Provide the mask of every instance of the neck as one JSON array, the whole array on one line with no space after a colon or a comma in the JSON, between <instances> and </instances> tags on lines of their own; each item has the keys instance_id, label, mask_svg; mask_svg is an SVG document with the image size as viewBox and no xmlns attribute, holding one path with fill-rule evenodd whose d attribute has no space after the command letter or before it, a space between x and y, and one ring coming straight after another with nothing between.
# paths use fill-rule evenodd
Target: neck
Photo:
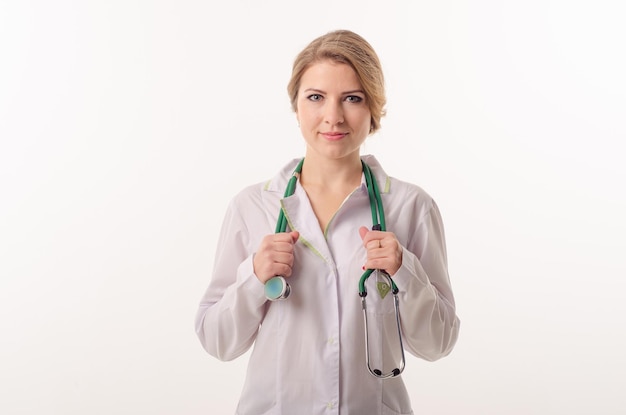
<instances>
[{"instance_id":1,"label":"neck","mask_svg":"<svg viewBox=\"0 0 626 415\"><path fill-rule=\"evenodd\" d=\"M307 153L302 169L300 180L303 186L310 185L323 186L329 188L333 188L345 186L354 187L358 186L361 181L362 173L362 165L359 155L357 154L348 158L334 160L334 159L319 158Z\"/></svg>"}]
</instances>

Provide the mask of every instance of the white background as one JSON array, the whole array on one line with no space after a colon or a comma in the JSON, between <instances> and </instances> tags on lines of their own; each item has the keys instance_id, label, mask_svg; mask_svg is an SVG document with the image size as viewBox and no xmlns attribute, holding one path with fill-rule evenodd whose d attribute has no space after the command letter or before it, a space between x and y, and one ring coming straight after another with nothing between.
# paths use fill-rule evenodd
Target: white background
<instances>
[{"instance_id":1,"label":"white background","mask_svg":"<svg viewBox=\"0 0 626 415\"><path fill-rule=\"evenodd\" d=\"M243 382L247 355L232 362L220 362L203 352L192 326L197 304L209 280L217 235L228 200L245 185L268 179L291 158L303 156L304 147L285 92L293 58L310 40L332 29L347 28L362 34L379 52L387 78L389 108L380 133L370 138L362 152L376 154L391 175L419 184L438 201L446 227L451 277L462 324L458 345L450 356L432 364L411 358L404 376L417 414L625 414L623 379L626 369L626 258L626 170L624 160L626 100L625 8L620 1L496 0L417 2L334 1L298 2L288 1L0 1L0 414L232 414Z\"/></svg>"}]
</instances>

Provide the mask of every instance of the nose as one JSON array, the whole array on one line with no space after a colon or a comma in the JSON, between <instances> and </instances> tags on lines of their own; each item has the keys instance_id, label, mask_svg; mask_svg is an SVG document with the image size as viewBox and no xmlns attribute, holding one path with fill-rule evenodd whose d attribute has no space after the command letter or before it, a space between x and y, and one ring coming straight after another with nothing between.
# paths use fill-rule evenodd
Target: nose
<instances>
[{"instance_id":1,"label":"nose","mask_svg":"<svg viewBox=\"0 0 626 415\"><path fill-rule=\"evenodd\" d=\"M344 121L344 113L343 108L340 102L333 102L329 100L326 106L324 116L324 120L327 124L334 125L342 124Z\"/></svg>"}]
</instances>

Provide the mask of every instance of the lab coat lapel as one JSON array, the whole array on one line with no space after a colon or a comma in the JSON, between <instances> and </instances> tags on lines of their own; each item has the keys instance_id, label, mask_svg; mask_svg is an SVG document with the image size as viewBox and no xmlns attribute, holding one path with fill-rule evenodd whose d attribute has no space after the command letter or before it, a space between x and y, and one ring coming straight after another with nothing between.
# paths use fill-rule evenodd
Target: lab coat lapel
<instances>
[{"instance_id":1,"label":"lab coat lapel","mask_svg":"<svg viewBox=\"0 0 626 415\"><path fill-rule=\"evenodd\" d=\"M320 227L307 195L298 181L294 194L280 201L291 229L298 231L302 242L310 249L323 258L328 264L335 264L331 254L326 240Z\"/></svg>"}]
</instances>

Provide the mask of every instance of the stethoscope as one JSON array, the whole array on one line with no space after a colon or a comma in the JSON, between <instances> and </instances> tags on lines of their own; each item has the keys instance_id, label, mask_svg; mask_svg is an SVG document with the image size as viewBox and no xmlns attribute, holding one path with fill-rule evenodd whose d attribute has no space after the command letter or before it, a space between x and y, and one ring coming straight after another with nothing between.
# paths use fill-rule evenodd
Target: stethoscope
<instances>
[{"instance_id":1,"label":"stethoscope","mask_svg":"<svg viewBox=\"0 0 626 415\"><path fill-rule=\"evenodd\" d=\"M366 269L359 281L359 291L364 319L366 356L366 362L368 370L375 377L385 379L399 376L405 368L405 358L401 330L398 294L399 290L389 274L384 270ZM365 286L366 281L373 273L386 280L393 296L396 323L401 355L400 367L383 374L380 369L372 369L370 362L370 355L368 321L368 316L366 304L367 290ZM386 230L383 206L378 185L368 165L362 161L362 165L368 191L373 225L372 230L381 231ZM265 282L265 295L271 301L286 299L292 291L284 276L276 276ZM297 180L301 172L304 161L303 157L296 167L289 181L284 194L285 198L291 196L295 191ZM288 222L281 207L277 222L275 233L286 232Z\"/></svg>"}]
</instances>

